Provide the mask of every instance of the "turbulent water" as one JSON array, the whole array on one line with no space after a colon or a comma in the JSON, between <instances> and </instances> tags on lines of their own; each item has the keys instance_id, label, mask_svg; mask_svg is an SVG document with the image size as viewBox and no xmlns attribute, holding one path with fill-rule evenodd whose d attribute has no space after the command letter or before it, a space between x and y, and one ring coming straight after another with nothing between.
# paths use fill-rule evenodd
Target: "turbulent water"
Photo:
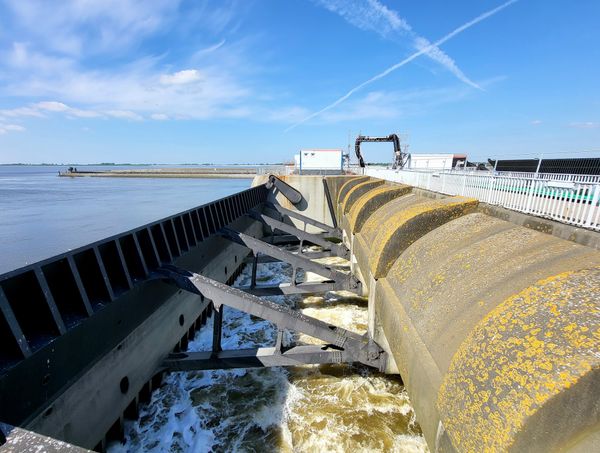
<instances>
[{"instance_id":1,"label":"turbulent water","mask_svg":"<svg viewBox=\"0 0 600 453\"><path fill-rule=\"evenodd\" d=\"M377 373L365 367L345 365L313 365L290 368L275 368L178 373L168 375L162 388L153 394L150 404L142 408L139 420L126 423L126 443L110 445L111 453L140 451L211 452L247 451L320 452L376 451L389 452L425 452L427 448L403 385L398 378ZM306 314L363 334L368 326L366 300L347 293L328 293L325 297L275 296L270 299L302 310ZM232 349L274 345L277 330L272 324L225 306L222 349ZM257 281L261 284L276 284L290 280L291 268L285 263L259 264ZM209 351L212 343L212 318L189 345L189 351ZM248 266L236 281L236 285L249 285L250 271ZM313 338L288 335L287 342L315 343ZM330 259L329 264L335 264L335 259Z\"/></svg>"}]
</instances>

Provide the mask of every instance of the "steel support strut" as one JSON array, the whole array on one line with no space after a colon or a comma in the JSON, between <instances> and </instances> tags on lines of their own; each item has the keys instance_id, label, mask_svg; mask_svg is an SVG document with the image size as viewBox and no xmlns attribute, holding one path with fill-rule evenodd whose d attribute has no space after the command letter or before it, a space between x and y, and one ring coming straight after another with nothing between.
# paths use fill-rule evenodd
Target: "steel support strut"
<instances>
[{"instance_id":1,"label":"steel support strut","mask_svg":"<svg viewBox=\"0 0 600 453\"><path fill-rule=\"evenodd\" d=\"M297 363L334 363L343 361L358 362L381 370L385 368L386 353L375 343L367 337L305 315L280 304L260 298L201 275L171 266L165 266L157 270L155 278L163 278L185 290L197 294L201 294L210 299L216 308L226 305L273 323L281 330L286 329L300 332L328 343L315 348L296 349L297 347L282 352L281 346L274 348L273 355L282 356L281 360L269 357L261 366L286 365L291 360ZM248 361L257 360L257 356L264 357L270 353L262 349L244 353L228 351L213 351L210 355L218 361L238 359L246 366ZM165 365L173 370L178 368L171 360L177 360L177 357L171 357ZM186 352L186 357L179 357L184 361L194 355ZM273 365L264 365L268 362ZM196 355L196 359L202 356Z\"/></svg>"},{"instance_id":2,"label":"steel support strut","mask_svg":"<svg viewBox=\"0 0 600 453\"><path fill-rule=\"evenodd\" d=\"M322 230L332 237L341 238L341 233L339 229L328 225L303 215L296 211L291 210L283 207L283 206L270 203L266 203L264 208L275 211L281 215L279 220L283 221L285 216L291 217L301 221L305 223L316 227Z\"/></svg>"},{"instance_id":3,"label":"steel support strut","mask_svg":"<svg viewBox=\"0 0 600 453\"><path fill-rule=\"evenodd\" d=\"M346 290L360 294L361 286L360 281L350 274L346 274L319 263L314 262L307 258L287 251L243 233L227 228L223 228L220 232L223 236L233 241L246 246L253 251L255 255L259 254L263 254L291 264L294 269L294 276L298 268L315 273L327 279L326 282L329 286L321 291ZM297 284L294 277L291 285L302 288L301 284ZM303 291L297 290L293 292L315 292L314 289L311 291Z\"/></svg>"},{"instance_id":4,"label":"steel support strut","mask_svg":"<svg viewBox=\"0 0 600 453\"><path fill-rule=\"evenodd\" d=\"M336 256L349 259L349 250L342 244L335 244L325 239L321 236L314 234L308 233L293 226L275 219L263 213L252 210L247 214L251 217L270 227L273 231L278 230L291 234L301 240L301 243L305 241L320 246L324 249L329 250Z\"/></svg>"}]
</instances>

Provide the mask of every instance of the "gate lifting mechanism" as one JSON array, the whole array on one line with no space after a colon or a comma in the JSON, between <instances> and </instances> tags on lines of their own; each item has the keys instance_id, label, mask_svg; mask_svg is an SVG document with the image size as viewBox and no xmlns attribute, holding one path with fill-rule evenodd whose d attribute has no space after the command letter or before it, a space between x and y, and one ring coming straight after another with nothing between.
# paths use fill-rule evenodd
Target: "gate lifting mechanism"
<instances>
[{"instance_id":1,"label":"gate lifting mechanism","mask_svg":"<svg viewBox=\"0 0 600 453\"><path fill-rule=\"evenodd\" d=\"M167 371L179 371L280 366L291 366L303 364L324 364L358 362L381 371L385 369L387 355L367 334L361 335L308 316L287 307L260 297L268 295L323 292L337 290L345 290L361 293L361 283L355 277L311 260L307 256L337 256L348 257L348 250L342 245L326 241L325 236L339 238L339 230L277 205L265 204L266 212L251 211L248 215L271 229L271 244L225 226L218 232L221 236L247 247L253 252L253 263L251 283L249 287L235 288L195 273L169 265L159 268L153 277L167 281L182 289L208 298L215 307L212 351L176 353L170 355L163 364ZM279 328L275 347L269 347L223 351L221 347L222 321L224 304L274 323ZM258 262L283 261L293 265L292 283L272 286L256 285L256 270ZM320 345L303 345L283 346L283 330L297 331L326 342ZM302 198L301 194L276 177L269 177L270 185L279 189L282 194L298 201ZM275 245L275 239L290 236L300 241L300 253L296 254ZM325 278L323 282L307 283L297 282L297 269L313 272ZM325 252L301 252L304 241L324 247ZM284 222L286 216L304 222L304 231ZM322 235L306 233L307 224L325 231ZM288 235L276 235L277 230Z\"/></svg>"},{"instance_id":2,"label":"gate lifting mechanism","mask_svg":"<svg viewBox=\"0 0 600 453\"><path fill-rule=\"evenodd\" d=\"M375 137L371 136L363 136L361 135L357 136L355 143L355 152L359 162L360 167L365 167L365 163L361 153L360 146L362 142L392 142L394 146L394 159L392 165L392 169L403 169L409 158L409 154L402 150L400 143L400 139L397 134L391 134L388 136L379 136Z\"/></svg>"}]
</instances>

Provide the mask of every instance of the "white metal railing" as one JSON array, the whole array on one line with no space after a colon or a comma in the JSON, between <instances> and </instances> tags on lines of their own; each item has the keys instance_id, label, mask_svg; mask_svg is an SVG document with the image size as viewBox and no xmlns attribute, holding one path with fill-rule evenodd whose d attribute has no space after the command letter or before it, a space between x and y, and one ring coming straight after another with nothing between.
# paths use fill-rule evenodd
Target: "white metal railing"
<instances>
[{"instance_id":1,"label":"white metal railing","mask_svg":"<svg viewBox=\"0 0 600 453\"><path fill-rule=\"evenodd\" d=\"M294 173L295 168L293 164L288 165L282 164L284 165L261 165L256 167L256 174L261 175L266 175L270 174L279 175L290 175Z\"/></svg>"},{"instance_id":2,"label":"white metal railing","mask_svg":"<svg viewBox=\"0 0 600 453\"><path fill-rule=\"evenodd\" d=\"M508 172L502 171L490 172L477 170L461 169L444 170L443 172L462 173L488 175L525 178L533 179L554 180L587 183L600 183L600 175L567 174L563 173L542 173L518 172Z\"/></svg>"},{"instance_id":3,"label":"white metal railing","mask_svg":"<svg viewBox=\"0 0 600 453\"><path fill-rule=\"evenodd\" d=\"M525 176L508 176L483 172L444 172L397 170L367 167L364 174L450 195L458 195L476 198L480 201L518 211L594 230L600 230L600 181L592 182L581 182L549 178L533 177L530 173Z\"/></svg>"}]
</instances>

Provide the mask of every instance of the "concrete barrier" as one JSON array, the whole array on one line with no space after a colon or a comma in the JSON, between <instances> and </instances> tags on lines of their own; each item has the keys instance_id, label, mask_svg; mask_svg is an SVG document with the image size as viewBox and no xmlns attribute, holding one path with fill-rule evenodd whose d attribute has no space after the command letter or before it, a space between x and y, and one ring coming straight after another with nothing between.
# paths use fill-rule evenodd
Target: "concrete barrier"
<instances>
[{"instance_id":1,"label":"concrete barrier","mask_svg":"<svg viewBox=\"0 0 600 453\"><path fill-rule=\"evenodd\" d=\"M339 188L337 192L337 196L335 199L335 209L337 218L339 224L343 216L343 211L342 204L346 197L349 192L356 186L369 181L373 178L366 176L359 176L350 178L343 183Z\"/></svg>"},{"instance_id":2,"label":"concrete barrier","mask_svg":"<svg viewBox=\"0 0 600 453\"><path fill-rule=\"evenodd\" d=\"M385 181L381 179L372 179L372 180L360 183L351 188L346 194L344 198L340 203L341 209L340 213L342 216L348 212L357 200L359 198L366 193L375 188L385 183Z\"/></svg>"},{"instance_id":3,"label":"concrete barrier","mask_svg":"<svg viewBox=\"0 0 600 453\"><path fill-rule=\"evenodd\" d=\"M394 262L406 247L422 236L440 225L475 209L478 202L474 199L459 197L450 197L440 200L434 200L409 194L395 199L384 205L372 214L370 218L365 223L360 233L356 235L353 252L356 257L364 276L368 273L375 279L384 277Z\"/></svg>"},{"instance_id":4,"label":"concrete barrier","mask_svg":"<svg viewBox=\"0 0 600 453\"><path fill-rule=\"evenodd\" d=\"M386 276L376 281L370 302L374 307L373 335L376 340L388 345L414 405L418 420L433 451L548 451L570 447L588 447L599 440L600 408L597 396L600 390L600 300L600 252L479 213L473 213L445 223L409 245L393 264Z\"/></svg>"},{"instance_id":5,"label":"concrete barrier","mask_svg":"<svg viewBox=\"0 0 600 453\"><path fill-rule=\"evenodd\" d=\"M385 204L400 196L408 194L411 190L410 186L399 184L384 184L368 191L358 198L353 204L349 211L342 219L342 227L347 235L350 236L361 231L362 227L369 217L378 209Z\"/></svg>"},{"instance_id":6,"label":"concrete barrier","mask_svg":"<svg viewBox=\"0 0 600 453\"><path fill-rule=\"evenodd\" d=\"M599 244L600 234L581 235L577 228L520 214L518 218L488 207L480 211L475 200L441 195L386 183L369 186L368 178L335 178L329 183L345 238L352 252L352 270L369 290L369 333L391 355L388 371L400 372L412 402L420 425L432 451L446 452L511 451L600 451L600 251L582 244ZM362 185L367 189L346 206L351 190ZM302 192L307 186L299 179L296 187Z\"/></svg>"}]
</instances>

